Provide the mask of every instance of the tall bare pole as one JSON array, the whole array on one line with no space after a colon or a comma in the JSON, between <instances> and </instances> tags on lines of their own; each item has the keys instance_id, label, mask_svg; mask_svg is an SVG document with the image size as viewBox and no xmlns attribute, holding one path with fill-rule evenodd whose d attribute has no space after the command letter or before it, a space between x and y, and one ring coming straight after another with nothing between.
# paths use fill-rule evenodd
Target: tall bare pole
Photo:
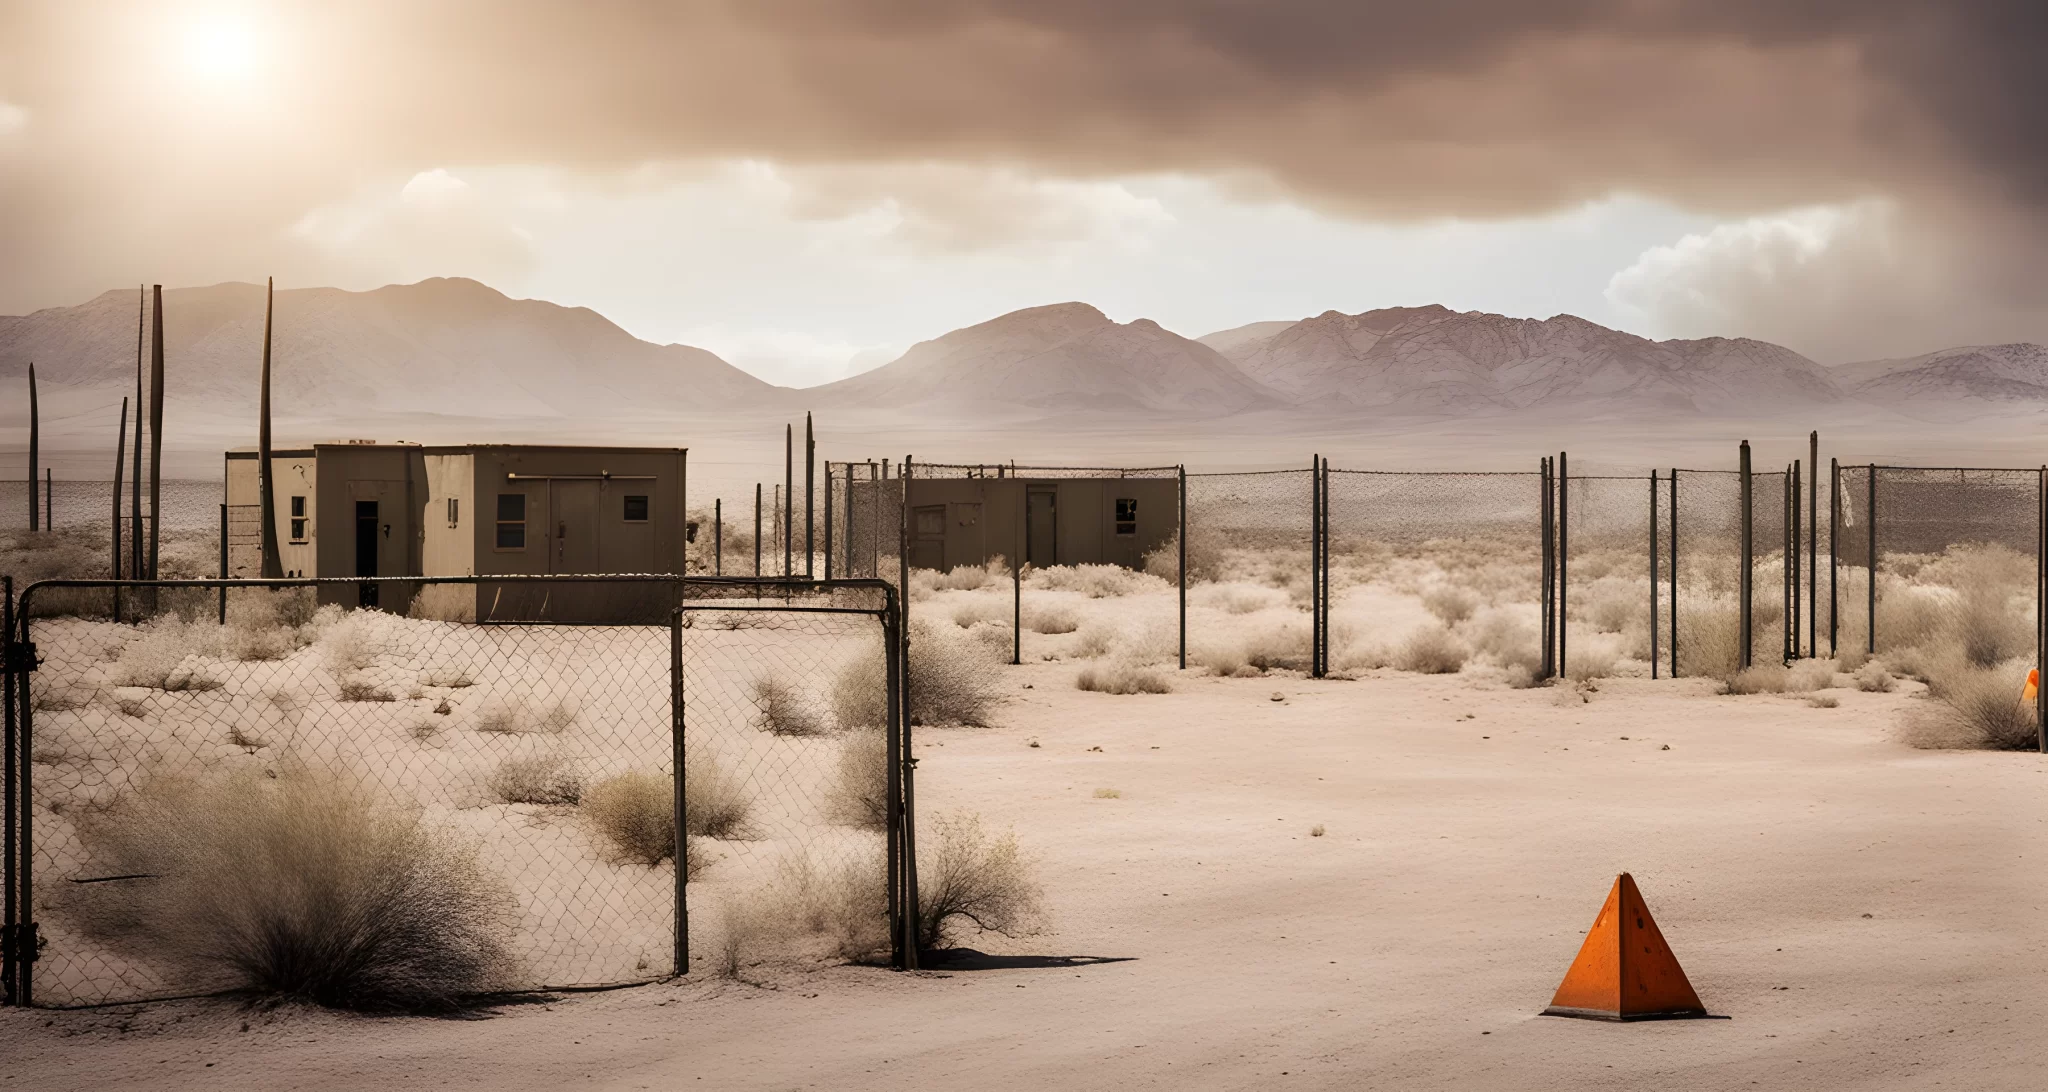
<instances>
[{"instance_id":1,"label":"tall bare pole","mask_svg":"<svg viewBox=\"0 0 2048 1092\"><path fill-rule=\"evenodd\" d=\"M785 445L785 481L781 497L783 561L781 575L787 577L792 575L793 540L793 502L793 425L786 424Z\"/></svg>"},{"instance_id":2,"label":"tall bare pole","mask_svg":"<svg viewBox=\"0 0 2048 1092\"><path fill-rule=\"evenodd\" d=\"M122 528L122 496L129 400L125 396L121 408L120 424L117 430L117 450L114 468L112 495L111 554L110 577L115 580L121 580L123 571ZM116 588L113 593L113 622L121 622L120 590Z\"/></svg>"},{"instance_id":3,"label":"tall bare pole","mask_svg":"<svg viewBox=\"0 0 2048 1092\"><path fill-rule=\"evenodd\" d=\"M281 557L276 533L273 490L271 386L274 279L267 279L265 325L262 355L259 406L259 506L262 578L275 579L283 577Z\"/></svg>"},{"instance_id":4,"label":"tall bare pole","mask_svg":"<svg viewBox=\"0 0 2048 1092\"><path fill-rule=\"evenodd\" d=\"M36 377L33 361L28 366L29 420L28 484L29 530L33 532L41 528L42 505L39 491L41 486L41 472L39 466L39 407Z\"/></svg>"},{"instance_id":5,"label":"tall bare pole","mask_svg":"<svg viewBox=\"0 0 2048 1092\"><path fill-rule=\"evenodd\" d=\"M813 578L814 538L813 508L815 448L812 414L806 411L806 494L804 508L806 519L805 538L806 548L804 576L807 580Z\"/></svg>"},{"instance_id":6,"label":"tall bare pole","mask_svg":"<svg viewBox=\"0 0 2048 1092\"><path fill-rule=\"evenodd\" d=\"M146 289L139 284L136 356L136 383L134 401L134 441L132 446L131 509L128 578L138 579L143 575L142 482L144 423L143 378L145 335L144 325L147 308Z\"/></svg>"},{"instance_id":7,"label":"tall bare pole","mask_svg":"<svg viewBox=\"0 0 2048 1092\"><path fill-rule=\"evenodd\" d=\"M160 521L162 425L164 406L164 354L161 285L152 287L152 336L150 378L150 518L147 575L151 580L158 579L160 552Z\"/></svg>"}]
</instances>

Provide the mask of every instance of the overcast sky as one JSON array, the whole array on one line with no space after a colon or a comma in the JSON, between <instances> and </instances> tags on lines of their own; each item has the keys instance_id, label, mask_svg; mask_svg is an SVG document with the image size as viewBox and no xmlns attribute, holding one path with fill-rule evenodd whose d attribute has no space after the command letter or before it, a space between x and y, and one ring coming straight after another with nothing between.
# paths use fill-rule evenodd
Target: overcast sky
<instances>
[{"instance_id":1,"label":"overcast sky","mask_svg":"<svg viewBox=\"0 0 2048 1092\"><path fill-rule=\"evenodd\" d=\"M350 3L0 1L0 314L74 303L120 285L241 280L362 288L438 275L474 276L510 293L595 308L646 339L699 344L778 383L821 383L953 328L1024 306L1079 298L1122 320L1146 316L1190 336L1248 322L1428 302L1521 315L1574 314L1655 337L1741 335L1780 341L1826 362L2048 336L2048 144L2038 67L2048 52L2048 5L2029 0L1443 0L1430 4L1326 0L741 0L555 3L538 0L356 0Z\"/></svg>"}]
</instances>

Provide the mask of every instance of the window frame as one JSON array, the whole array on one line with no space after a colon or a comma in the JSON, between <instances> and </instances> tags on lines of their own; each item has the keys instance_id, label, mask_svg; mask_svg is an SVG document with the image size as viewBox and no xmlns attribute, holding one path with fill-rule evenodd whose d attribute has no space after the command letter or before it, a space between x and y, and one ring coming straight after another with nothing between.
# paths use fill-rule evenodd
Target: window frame
<instances>
[{"instance_id":1,"label":"window frame","mask_svg":"<svg viewBox=\"0 0 2048 1092\"><path fill-rule=\"evenodd\" d=\"M1138 499L1130 497L1119 497L1114 500L1113 516L1114 534L1118 537L1131 537L1137 534L1137 521Z\"/></svg>"},{"instance_id":2,"label":"window frame","mask_svg":"<svg viewBox=\"0 0 2048 1092\"><path fill-rule=\"evenodd\" d=\"M643 494L623 494L622 498L621 519L627 523L650 523L652 510L651 495ZM631 514L634 501L639 501L641 514L637 518Z\"/></svg>"},{"instance_id":3,"label":"window frame","mask_svg":"<svg viewBox=\"0 0 2048 1092\"><path fill-rule=\"evenodd\" d=\"M493 552L525 552L527 548L527 529L530 519L529 494L523 491L497 493L497 519L494 527ZM505 499L518 497L518 519L506 519ZM519 544L515 546L504 545L504 537L508 529L516 529Z\"/></svg>"},{"instance_id":4,"label":"window frame","mask_svg":"<svg viewBox=\"0 0 2048 1092\"><path fill-rule=\"evenodd\" d=\"M308 523L306 495L291 495L288 504L288 539L291 544L303 544L308 541L307 534Z\"/></svg>"}]
</instances>

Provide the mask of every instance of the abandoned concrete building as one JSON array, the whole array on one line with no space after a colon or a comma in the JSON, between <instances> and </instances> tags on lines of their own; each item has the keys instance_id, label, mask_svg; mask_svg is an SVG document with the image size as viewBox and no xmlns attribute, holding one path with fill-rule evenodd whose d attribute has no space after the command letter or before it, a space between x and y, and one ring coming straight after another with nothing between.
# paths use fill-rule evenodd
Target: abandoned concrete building
<instances>
[{"instance_id":1,"label":"abandoned concrete building","mask_svg":"<svg viewBox=\"0 0 2048 1092\"><path fill-rule=\"evenodd\" d=\"M272 450L274 523L285 575L322 577L519 576L575 574L683 574L689 534L685 512L687 449L516 445L430 446L359 441ZM404 584L322 586L320 601L424 614L450 620L591 622L641 620L662 608L645 597L672 598L658 586L552 585L482 580L474 584L420 586ZM229 577L261 576L260 497L257 451L238 448L225 454Z\"/></svg>"},{"instance_id":2,"label":"abandoned concrete building","mask_svg":"<svg viewBox=\"0 0 2048 1092\"><path fill-rule=\"evenodd\" d=\"M983 564L998 555L1042 568L1056 565L1107 564L1142 569L1145 555L1173 541L1179 525L1179 488L1176 478L1098 477L1032 478L1025 475L909 479L911 566L940 570Z\"/></svg>"}]
</instances>

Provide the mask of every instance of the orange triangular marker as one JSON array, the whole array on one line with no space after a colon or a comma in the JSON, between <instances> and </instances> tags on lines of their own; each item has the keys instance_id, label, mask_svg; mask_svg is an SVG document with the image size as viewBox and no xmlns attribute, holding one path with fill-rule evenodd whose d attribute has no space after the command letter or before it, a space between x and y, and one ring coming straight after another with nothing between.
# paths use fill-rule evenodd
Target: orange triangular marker
<instances>
[{"instance_id":1,"label":"orange triangular marker","mask_svg":"<svg viewBox=\"0 0 2048 1092\"><path fill-rule=\"evenodd\" d=\"M2039 691L2040 675L2039 668L2029 670L2023 690L2022 702L2031 702L2036 700Z\"/></svg>"},{"instance_id":2,"label":"orange triangular marker","mask_svg":"<svg viewBox=\"0 0 2048 1092\"><path fill-rule=\"evenodd\" d=\"M1543 1014L1618 1021L1706 1016L1705 1010L1649 912L1630 874L1620 874L1560 987Z\"/></svg>"}]
</instances>

